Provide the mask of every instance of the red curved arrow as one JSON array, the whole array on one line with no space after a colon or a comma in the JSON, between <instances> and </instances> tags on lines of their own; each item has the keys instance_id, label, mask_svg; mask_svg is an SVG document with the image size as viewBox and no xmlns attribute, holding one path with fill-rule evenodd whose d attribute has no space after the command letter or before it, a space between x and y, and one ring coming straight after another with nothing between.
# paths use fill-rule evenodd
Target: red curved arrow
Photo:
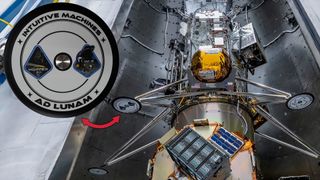
<instances>
[{"instance_id":1,"label":"red curved arrow","mask_svg":"<svg viewBox=\"0 0 320 180\"><path fill-rule=\"evenodd\" d=\"M102 129L110 127L120 122L120 116L117 116L113 118L112 121L109 122L105 124L98 125L91 122L90 121L90 120L86 118L82 118L82 121L84 125L95 129Z\"/></svg>"}]
</instances>

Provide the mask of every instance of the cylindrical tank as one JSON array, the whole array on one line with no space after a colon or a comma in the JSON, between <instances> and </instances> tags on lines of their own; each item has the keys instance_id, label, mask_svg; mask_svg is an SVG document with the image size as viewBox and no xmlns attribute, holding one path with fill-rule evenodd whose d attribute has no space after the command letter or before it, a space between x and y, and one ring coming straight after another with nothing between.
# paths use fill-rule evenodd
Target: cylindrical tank
<instances>
[{"instance_id":1,"label":"cylindrical tank","mask_svg":"<svg viewBox=\"0 0 320 180\"><path fill-rule=\"evenodd\" d=\"M208 119L210 123L218 123L222 124L224 128L231 132L239 134L253 140L253 133L254 135L252 115L249 110L245 106L240 103L238 107L238 103L233 101L221 98L211 98L209 99L205 99L197 101L189 101L185 102L184 106L178 111L180 111L174 120L174 127L179 130L183 128L184 126L192 124L193 120L198 119Z\"/></svg>"}]
</instances>

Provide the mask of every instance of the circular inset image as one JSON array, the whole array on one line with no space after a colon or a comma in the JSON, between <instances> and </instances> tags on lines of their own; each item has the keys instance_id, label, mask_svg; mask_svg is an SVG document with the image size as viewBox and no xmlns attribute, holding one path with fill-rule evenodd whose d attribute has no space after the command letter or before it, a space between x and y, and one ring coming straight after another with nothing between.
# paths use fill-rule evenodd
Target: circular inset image
<instances>
[{"instance_id":1,"label":"circular inset image","mask_svg":"<svg viewBox=\"0 0 320 180\"><path fill-rule=\"evenodd\" d=\"M91 167L93 168L89 168L88 171L90 173L94 175L100 175L98 176L104 175L110 173L108 171L102 168L98 167Z\"/></svg>"},{"instance_id":2,"label":"circular inset image","mask_svg":"<svg viewBox=\"0 0 320 180\"><path fill-rule=\"evenodd\" d=\"M141 103L135 99L127 97L118 97L112 101L112 105L115 110L122 113L131 114L129 113L134 113L138 112L141 108Z\"/></svg>"},{"instance_id":3,"label":"circular inset image","mask_svg":"<svg viewBox=\"0 0 320 180\"><path fill-rule=\"evenodd\" d=\"M292 110L298 110L303 109L309 106L313 103L314 99L314 96L312 94L308 93L303 93L292 96L287 102L287 107Z\"/></svg>"},{"instance_id":4,"label":"circular inset image","mask_svg":"<svg viewBox=\"0 0 320 180\"><path fill-rule=\"evenodd\" d=\"M7 41L4 55L5 59L5 69L9 84L16 95L23 103L31 109L37 112L48 116L57 117L69 117L78 115L86 112L92 109L100 103L107 95L111 89L115 81L118 69L119 59L117 45L113 35L109 28L101 18L91 11L81 6L68 3L55 3L42 6L32 11L23 17L15 26L11 32Z\"/></svg>"}]
</instances>

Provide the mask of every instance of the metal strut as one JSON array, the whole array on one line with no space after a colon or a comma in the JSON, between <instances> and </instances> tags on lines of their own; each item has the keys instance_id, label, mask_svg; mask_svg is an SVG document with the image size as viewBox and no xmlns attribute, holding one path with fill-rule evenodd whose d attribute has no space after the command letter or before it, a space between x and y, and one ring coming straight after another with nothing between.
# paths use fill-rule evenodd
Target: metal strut
<instances>
[{"instance_id":1,"label":"metal strut","mask_svg":"<svg viewBox=\"0 0 320 180\"><path fill-rule=\"evenodd\" d=\"M277 94L281 94L287 96L287 98L290 98L292 95L289 93L275 88L259 83L243 78L239 77L234 78L239 81L247 82L248 83L257 87L259 87L275 93Z\"/></svg>"},{"instance_id":2,"label":"metal strut","mask_svg":"<svg viewBox=\"0 0 320 180\"><path fill-rule=\"evenodd\" d=\"M264 109L261 106L257 105L256 104L255 108L257 112L258 113L277 127L285 133L295 140L300 144L310 151L308 155L314 154L311 156L314 157L318 158L320 155L319 151L314 148L311 146L300 137L288 128L277 119L270 114ZM284 143L280 143L280 141L275 141L281 144L283 144ZM274 140L274 137L273 139L269 137L268 138ZM265 137L267 138L268 137L264 136Z\"/></svg>"},{"instance_id":3,"label":"metal strut","mask_svg":"<svg viewBox=\"0 0 320 180\"><path fill-rule=\"evenodd\" d=\"M151 142L136 149L124 155L113 160L108 161L107 164L108 166L109 164L109 166L121 161L130 157L136 154L149 147L156 145L159 141L159 139L156 140Z\"/></svg>"},{"instance_id":4,"label":"metal strut","mask_svg":"<svg viewBox=\"0 0 320 180\"><path fill-rule=\"evenodd\" d=\"M142 94L135 97L135 99L139 101L141 98L149 96L160 91L173 86L179 84L188 80L189 79L186 78L179 80L175 82L165 85L155 89Z\"/></svg>"},{"instance_id":5,"label":"metal strut","mask_svg":"<svg viewBox=\"0 0 320 180\"><path fill-rule=\"evenodd\" d=\"M278 139L267 135L259 132L255 132L255 134L259 136L269 140L277 143L292 149L300 152L307 155L313 157L313 158L317 158L320 156L312 152L310 152L295 146L286 142L282 141Z\"/></svg>"},{"instance_id":6,"label":"metal strut","mask_svg":"<svg viewBox=\"0 0 320 180\"><path fill-rule=\"evenodd\" d=\"M188 80L187 79L187 78L168 84L153 90L140 95L135 97L135 99L136 99L142 103L146 103L146 101L160 100L169 99L177 99L185 97L200 96L198 95L212 94L225 95L238 96L255 97L253 98L261 97L265 98L269 98L273 99L265 102L263 103L281 103L285 102L292 96L290 93L274 88L270 87L266 85L251 81L247 79L236 77L236 80L246 82L255 86L265 89L274 93L275 94L266 93L244 92L239 92L219 91L215 90L207 91L189 92L172 94L170 95L154 95L156 93L167 88L180 84ZM278 98L275 101L274 98Z\"/></svg>"},{"instance_id":7,"label":"metal strut","mask_svg":"<svg viewBox=\"0 0 320 180\"><path fill-rule=\"evenodd\" d=\"M169 108L167 108L155 117L137 133L128 141L123 145L106 160L105 160L104 164L109 165L109 166L124 159L129 157L142 149L144 149L145 146L144 146L133 151L133 154L132 152L125 155L117 159L116 158L133 144L148 132L161 120L167 116L171 111L171 109ZM147 147L151 146L152 143L150 143L146 145Z\"/></svg>"},{"instance_id":8,"label":"metal strut","mask_svg":"<svg viewBox=\"0 0 320 180\"><path fill-rule=\"evenodd\" d=\"M286 95L276 94L257 93L249 92L238 92L220 91L213 90L211 91L202 91L194 92L180 93L169 95L159 95L147 97L140 97L138 100L143 103L145 103L145 101L157 100L172 99L177 99L185 97L199 96L201 95L212 94L225 95L238 96L257 97L279 98L283 99L282 100L282 101L286 101L288 99Z\"/></svg>"}]
</instances>

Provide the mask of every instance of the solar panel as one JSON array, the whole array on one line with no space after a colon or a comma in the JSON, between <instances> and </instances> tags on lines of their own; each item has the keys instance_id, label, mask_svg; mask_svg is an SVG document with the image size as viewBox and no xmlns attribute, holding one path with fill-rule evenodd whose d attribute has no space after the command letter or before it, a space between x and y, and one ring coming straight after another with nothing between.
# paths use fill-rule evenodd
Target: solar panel
<instances>
[{"instance_id":1,"label":"solar panel","mask_svg":"<svg viewBox=\"0 0 320 180\"><path fill-rule=\"evenodd\" d=\"M197 133L193 129L189 128L185 128L177 135L173 138L167 143L166 148L170 155L177 165L181 167L183 171L197 180L205 180L212 179L213 176L224 178L228 177L230 171L230 166L229 157L212 144Z\"/></svg>"}]
</instances>

